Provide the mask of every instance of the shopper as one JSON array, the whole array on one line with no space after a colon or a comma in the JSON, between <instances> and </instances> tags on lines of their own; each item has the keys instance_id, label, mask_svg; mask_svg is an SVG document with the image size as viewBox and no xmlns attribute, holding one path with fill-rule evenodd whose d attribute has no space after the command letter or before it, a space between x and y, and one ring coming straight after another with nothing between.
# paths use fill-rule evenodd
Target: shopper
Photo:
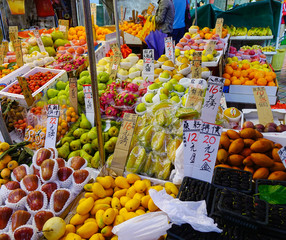
<instances>
[{"instance_id":1,"label":"shopper","mask_svg":"<svg viewBox=\"0 0 286 240\"><path fill-rule=\"evenodd\" d=\"M175 16L174 20L172 37L176 44L177 44L184 35L184 34L186 31L186 21L188 21L186 18L191 15L186 11L189 11L189 0L173 0L174 5L175 9Z\"/></svg>"},{"instance_id":2,"label":"shopper","mask_svg":"<svg viewBox=\"0 0 286 240\"><path fill-rule=\"evenodd\" d=\"M168 34L168 36L171 36L173 31L173 27L175 12L173 1L174 0L159 0L158 3L158 7L156 11L155 20L156 24L156 28L164 33Z\"/></svg>"}]
</instances>

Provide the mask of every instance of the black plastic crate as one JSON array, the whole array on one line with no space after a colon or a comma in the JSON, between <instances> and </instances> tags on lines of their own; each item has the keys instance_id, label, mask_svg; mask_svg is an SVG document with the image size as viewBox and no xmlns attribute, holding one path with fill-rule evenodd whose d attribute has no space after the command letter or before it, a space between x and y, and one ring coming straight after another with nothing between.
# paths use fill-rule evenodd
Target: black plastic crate
<instances>
[{"instance_id":1,"label":"black plastic crate","mask_svg":"<svg viewBox=\"0 0 286 240\"><path fill-rule=\"evenodd\" d=\"M221 217L221 212L218 208L218 204L220 199L221 194L223 190L224 189L216 188L215 188L213 197L212 202L211 210L209 216L213 218L217 217Z\"/></svg>"},{"instance_id":2,"label":"black plastic crate","mask_svg":"<svg viewBox=\"0 0 286 240\"><path fill-rule=\"evenodd\" d=\"M221 188L226 188L232 190L243 192L248 194L251 193L252 189L252 173L246 171L234 169L220 167L216 167L214 173L213 180L212 182L214 186Z\"/></svg>"},{"instance_id":3,"label":"black plastic crate","mask_svg":"<svg viewBox=\"0 0 286 240\"><path fill-rule=\"evenodd\" d=\"M223 217L228 219L240 225L250 228L256 229L260 225L268 225L268 203L262 200L260 200L252 196L245 194L228 190L222 190L220 198L217 208L221 211Z\"/></svg>"}]
</instances>

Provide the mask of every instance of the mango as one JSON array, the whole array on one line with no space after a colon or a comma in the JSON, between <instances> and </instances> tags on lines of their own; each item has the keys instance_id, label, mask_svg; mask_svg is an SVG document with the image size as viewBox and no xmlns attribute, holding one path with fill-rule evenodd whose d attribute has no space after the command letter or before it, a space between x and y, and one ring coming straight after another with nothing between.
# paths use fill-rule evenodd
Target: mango
<instances>
[{"instance_id":1,"label":"mango","mask_svg":"<svg viewBox=\"0 0 286 240\"><path fill-rule=\"evenodd\" d=\"M146 192L144 191L148 188L147 187L144 181L138 180L134 183L134 187L137 193L141 193Z\"/></svg>"},{"instance_id":2,"label":"mango","mask_svg":"<svg viewBox=\"0 0 286 240\"><path fill-rule=\"evenodd\" d=\"M113 236L112 229L114 227L110 226L106 226L101 230L101 234L105 237L112 237Z\"/></svg>"},{"instance_id":3,"label":"mango","mask_svg":"<svg viewBox=\"0 0 286 240\"><path fill-rule=\"evenodd\" d=\"M250 146L256 141L252 139L243 139L244 143L244 145L246 148L250 148Z\"/></svg>"},{"instance_id":4,"label":"mango","mask_svg":"<svg viewBox=\"0 0 286 240\"><path fill-rule=\"evenodd\" d=\"M244 142L242 138L239 138L235 140L230 144L228 152L230 153L228 154L237 154L241 152L243 150L244 146Z\"/></svg>"},{"instance_id":5,"label":"mango","mask_svg":"<svg viewBox=\"0 0 286 240\"><path fill-rule=\"evenodd\" d=\"M220 144L222 147L223 148L226 150L228 150L231 143L228 136L226 135L221 135L220 142Z\"/></svg>"},{"instance_id":6,"label":"mango","mask_svg":"<svg viewBox=\"0 0 286 240\"><path fill-rule=\"evenodd\" d=\"M125 221L124 217L121 215L117 215L115 218L114 222L114 226L119 224Z\"/></svg>"},{"instance_id":7,"label":"mango","mask_svg":"<svg viewBox=\"0 0 286 240\"><path fill-rule=\"evenodd\" d=\"M125 209L126 208L128 212L133 212L137 210L140 205L140 200L136 199L132 198L134 199L129 200L125 205Z\"/></svg>"},{"instance_id":8,"label":"mango","mask_svg":"<svg viewBox=\"0 0 286 240\"><path fill-rule=\"evenodd\" d=\"M104 177L97 177L96 180L98 182L106 189L110 188L112 184L112 180L110 178Z\"/></svg>"},{"instance_id":9,"label":"mango","mask_svg":"<svg viewBox=\"0 0 286 240\"><path fill-rule=\"evenodd\" d=\"M69 233L75 233L76 230L74 225L70 224L66 224L66 228L65 235L67 235Z\"/></svg>"},{"instance_id":10,"label":"mango","mask_svg":"<svg viewBox=\"0 0 286 240\"><path fill-rule=\"evenodd\" d=\"M121 197L126 195L127 191L127 189L123 189L116 191L113 195L113 197L116 197L120 199Z\"/></svg>"},{"instance_id":11,"label":"mango","mask_svg":"<svg viewBox=\"0 0 286 240\"><path fill-rule=\"evenodd\" d=\"M122 196L120 199L120 203L122 207L123 205L123 208L130 199L131 201L131 198L126 196Z\"/></svg>"},{"instance_id":12,"label":"mango","mask_svg":"<svg viewBox=\"0 0 286 240\"><path fill-rule=\"evenodd\" d=\"M131 186L130 185L125 177L121 176L119 176L115 178L115 185L123 189L127 189Z\"/></svg>"},{"instance_id":13,"label":"mango","mask_svg":"<svg viewBox=\"0 0 286 240\"><path fill-rule=\"evenodd\" d=\"M96 200L94 203L95 204L106 204L110 205L112 200L112 198L110 197L104 197L106 198Z\"/></svg>"},{"instance_id":14,"label":"mango","mask_svg":"<svg viewBox=\"0 0 286 240\"><path fill-rule=\"evenodd\" d=\"M139 215L134 212L127 212L124 216L124 220L126 221Z\"/></svg>"},{"instance_id":15,"label":"mango","mask_svg":"<svg viewBox=\"0 0 286 240\"><path fill-rule=\"evenodd\" d=\"M228 156L228 152L224 149L219 149L217 153L217 159L218 163L226 163Z\"/></svg>"},{"instance_id":16,"label":"mango","mask_svg":"<svg viewBox=\"0 0 286 240\"><path fill-rule=\"evenodd\" d=\"M100 233L97 233L93 235L92 236L89 240L105 240L104 236Z\"/></svg>"},{"instance_id":17,"label":"mango","mask_svg":"<svg viewBox=\"0 0 286 240\"><path fill-rule=\"evenodd\" d=\"M140 180L140 178L137 174L131 173L127 175L126 178L129 184L133 184L134 183L138 180Z\"/></svg>"},{"instance_id":18,"label":"mango","mask_svg":"<svg viewBox=\"0 0 286 240\"><path fill-rule=\"evenodd\" d=\"M178 189L175 184L174 184L171 182L167 182L166 181L165 186L166 191L170 191L172 193L177 196L178 194Z\"/></svg>"},{"instance_id":19,"label":"mango","mask_svg":"<svg viewBox=\"0 0 286 240\"><path fill-rule=\"evenodd\" d=\"M88 198L84 201L78 205L76 210L78 214L83 215L84 215L88 214L91 209L93 208L94 204L94 199L91 197Z\"/></svg>"},{"instance_id":20,"label":"mango","mask_svg":"<svg viewBox=\"0 0 286 240\"><path fill-rule=\"evenodd\" d=\"M261 167L272 167L274 163L274 161L266 155L262 153L253 153L250 155L253 162L257 165Z\"/></svg>"},{"instance_id":21,"label":"mango","mask_svg":"<svg viewBox=\"0 0 286 240\"><path fill-rule=\"evenodd\" d=\"M89 214L83 215L81 215L77 213L78 214L76 214L71 218L70 223L70 224L74 225L78 225L83 224L85 220L89 218Z\"/></svg>"},{"instance_id":22,"label":"mango","mask_svg":"<svg viewBox=\"0 0 286 240\"><path fill-rule=\"evenodd\" d=\"M231 139L236 140L234 139L239 139L240 137L239 133L233 130L227 130L227 132L226 132L228 137Z\"/></svg>"},{"instance_id":23,"label":"mango","mask_svg":"<svg viewBox=\"0 0 286 240\"><path fill-rule=\"evenodd\" d=\"M120 210L121 208L121 206L119 198L115 197L113 197L111 203L112 208L115 208Z\"/></svg>"},{"instance_id":24,"label":"mango","mask_svg":"<svg viewBox=\"0 0 286 240\"><path fill-rule=\"evenodd\" d=\"M103 221L106 225L110 225L112 224L114 220L116 215L115 216L115 212L113 208L110 208L106 210L103 215Z\"/></svg>"},{"instance_id":25,"label":"mango","mask_svg":"<svg viewBox=\"0 0 286 240\"><path fill-rule=\"evenodd\" d=\"M253 143L250 148L253 152L260 153L264 153L272 149L273 147L273 143L271 141L264 139L260 139L262 140L259 140Z\"/></svg>"},{"instance_id":26,"label":"mango","mask_svg":"<svg viewBox=\"0 0 286 240\"><path fill-rule=\"evenodd\" d=\"M126 195L127 197L132 198L133 198L133 197L136 193L135 187L133 186L132 186L127 190Z\"/></svg>"},{"instance_id":27,"label":"mango","mask_svg":"<svg viewBox=\"0 0 286 240\"><path fill-rule=\"evenodd\" d=\"M105 189L106 195L107 197L111 197L112 196L114 192L113 188L107 188L109 189Z\"/></svg>"},{"instance_id":28,"label":"mango","mask_svg":"<svg viewBox=\"0 0 286 240\"><path fill-rule=\"evenodd\" d=\"M270 169L271 172L279 171L283 171L286 170L286 169L283 163L281 162L274 162L274 164Z\"/></svg>"},{"instance_id":29,"label":"mango","mask_svg":"<svg viewBox=\"0 0 286 240\"><path fill-rule=\"evenodd\" d=\"M256 138L258 139L259 138L263 138L263 137L262 133L255 129Z\"/></svg>"},{"instance_id":30,"label":"mango","mask_svg":"<svg viewBox=\"0 0 286 240\"><path fill-rule=\"evenodd\" d=\"M275 162L277 162L281 163L281 159L278 153L279 149L277 148L273 148L272 152L272 156Z\"/></svg>"},{"instance_id":31,"label":"mango","mask_svg":"<svg viewBox=\"0 0 286 240\"><path fill-rule=\"evenodd\" d=\"M95 200L97 200L99 197L92 192L86 192L84 196L86 199L90 197L91 197Z\"/></svg>"},{"instance_id":32,"label":"mango","mask_svg":"<svg viewBox=\"0 0 286 240\"><path fill-rule=\"evenodd\" d=\"M91 217L91 218L86 219L84 223L91 222L96 222L96 219Z\"/></svg>"},{"instance_id":33,"label":"mango","mask_svg":"<svg viewBox=\"0 0 286 240\"><path fill-rule=\"evenodd\" d=\"M103 198L106 196L106 193L104 188L100 183L96 182L94 184L93 182L92 189L93 193L98 196L98 197Z\"/></svg>"},{"instance_id":34,"label":"mango","mask_svg":"<svg viewBox=\"0 0 286 240\"><path fill-rule=\"evenodd\" d=\"M253 160L252 162L251 156L247 156L243 161L243 163L244 165L249 167L254 165Z\"/></svg>"},{"instance_id":35,"label":"mango","mask_svg":"<svg viewBox=\"0 0 286 240\"><path fill-rule=\"evenodd\" d=\"M79 234L72 233L68 233L65 238L65 240L82 240L81 236L77 235Z\"/></svg>"},{"instance_id":36,"label":"mango","mask_svg":"<svg viewBox=\"0 0 286 240\"><path fill-rule=\"evenodd\" d=\"M142 197L140 201L142 206L145 208L148 208L148 203L151 198L150 195L145 195L147 196Z\"/></svg>"},{"instance_id":37,"label":"mango","mask_svg":"<svg viewBox=\"0 0 286 240\"><path fill-rule=\"evenodd\" d=\"M244 148L240 154L241 155L245 157L250 156L250 155L252 152L250 148Z\"/></svg>"},{"instance_id":38,"label":"mango","mask_svg":"<svg viewBox=\"0 0 286 240\"><path fill-rule=\"evenodd\" d=\"M139 215L141 215L145 214L145 211L141 209L137 209L135 213Z\"/></svg>"},{"instance_id":39,"label":"mango","mask_svg":"<svg viewBox=\"0 0 286 240\"><path fill-rule=\"evenodd\" d=\"M244 157L238 154L234 154L229 156L227 161L230 166L241 166L244 159Z\"/></svg>"},{"instance_id":40,"label":"mango","mask_svg":"<svg viewBox=\"0 0 286 240\"><path fill-rule=\"evenodd\" d=\"M268 177L269 180L273 180L286 181L286 172L282 171L275 171L271 173Z\"/></svg>"},{"instance_id":41,"label":"mango","mask_svg":"<svg viewBox=\"0 0 286 240\"><path fill-rule=\"evenodd\" d=\"M86 239L90 238L93 234L97 233L98 229L98 227L96 223L97 222L88 222L86 223L78 229L76 233L82 237L82 238L86 238Z\"/></svg>"},{"instance_id":42,"label":"mango","mask_svg":"<svg viewBox=\"0 0 286 240\"><path fill-rule=\"evenodd\" d=\"M151 183L150 180L146 179L141 180L144 182L145 182L147 189L150 187L151 187Z\"/></svg>"},{"instance_id":43,"label":"mango","mask_svg":"<svg viewBox=\"0 0 286 240\"><path fill-rule=\"evenodd\" d=\"M151 197L148 203L148 208L150 212L154 212L158 210L160 208L157 207L152 199Z\"/></svg>"},{"instance_id":44,"label":"mango","mask_svg":"<svg viewBox=\"0 0 286 240\"><path fill-rule=\"evenodd\" d=\"M248 171L252 173L253 174L254 174L254 170L253 167L249 166L245 166L243 170L246 171Z\"/></svg>"},{"instance_id":45,"label":"mango","mask_svg":"<svg viewBox=\"0 0 286 240\"><path fill-rule=\"evenodd\" d=\"M101 209L97 211L95 216L96 222L98 226L98 227L102 229L105 225L104 221L103 220L103 215L105 211L102 209Z\"/></svg>"},{"instance_id":46,"label":"mango","mask_svg":"<svg viewBox=\"0 0 286 240\"><path fill-rule=\"evenodd\" d=\"M95 204L91 211L91 214L94 215L95 215L97 211L101 209L105 211L107 209L111 207L109 204Z\"/></svg>"},{"instance_id":47,"label":"mango","mask_svg":"<svg viewBox=\"0 0 286 240\"><path fill-rule=\"evenodd\" d=\"M245 128L241 130L240 135L243 139L255 139L256 137L256 133L254 129L252 128Z\"/></svg>"},{"instance_id":48,"label":"mango","mask_svg":"<svg viewBox=\"0 0 286 240\"><path fill-rule=\"evenodd\" d=\"M232 167L226 164L219 164L215 166L215 168L218 167L230 168Z\"/></svg>"},{"instance_id":49,"label":"mango","mask_svg":"<svg viewBox=\"0 0 286 240\"><path fill-rule=\"evenodd\" d=\"M119 215L123 215L128 212L126 208L124 207L119 210Z\"/></svg>"},{"instance_id":50,"label":"mango","mask_svg":"<svg viewBox=\"0 0 286 240\"><path fill-rule=\"evenodd\" d=\"M269 175L269 171L268 168L262 167L260 168L259 168L254 172L253 177L254 180L261 179L267 179L268 175Z\"/></svg>"}]
</instances>

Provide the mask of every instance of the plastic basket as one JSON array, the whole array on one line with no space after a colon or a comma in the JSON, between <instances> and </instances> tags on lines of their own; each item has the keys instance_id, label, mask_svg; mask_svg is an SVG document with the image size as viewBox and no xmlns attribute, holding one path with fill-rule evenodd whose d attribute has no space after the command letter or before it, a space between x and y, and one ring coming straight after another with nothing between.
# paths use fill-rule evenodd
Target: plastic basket
<instances>
[{"instance_id":1,"label":"plastic basket","mask_svg":"<svg viewBox=\"0 0 286 240\"><path fill-rule=\"evenodd\" d=\"M250 172L241 170L226 168L220 167L216 167L215 170L212 182L214 186L221 188L226 188L231 190L235 190L249 194L252 190L252 175Z\"/></svg>"}]
</instances>

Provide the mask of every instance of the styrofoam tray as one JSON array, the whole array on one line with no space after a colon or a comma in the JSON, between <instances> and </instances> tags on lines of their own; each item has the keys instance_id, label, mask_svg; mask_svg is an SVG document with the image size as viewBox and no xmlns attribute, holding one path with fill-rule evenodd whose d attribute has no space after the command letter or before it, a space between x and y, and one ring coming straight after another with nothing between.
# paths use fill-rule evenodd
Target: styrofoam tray
<instances>
[{"instance_id":1,"label":"styrofoam tray","mask_svg":"<svg viewBox=\"0 0 286 240\"><path fill-rule=\"evenodd\" d=\"M31 70L30 66L26 65L23 65L23 66L12 72L4 77L0 79L0 86L4 86L5 87L9 85L18 79L17 78L17 77L22 76L26 73Z\"/></svg>"},{"instance_id":2,"label":"styrofoam tray","mask_svg":"<svg viewBox=\"0 0 286 240\"><path fill-rule=\"evenodd\" d=\"M44 73L49 71L53 73L57 73L57 75L40 88L31 95L34 97L39 94L40 94L44 95L49 87L55 86L56 83L61 80L62 81L66 82L68 79L67 74L65 70L60 70L45 68L40 67L36 67L24 74L23 77L29 77L29 76L39 72L43 72ZM0 91L0 96L5 96L8 98L19 101L19 103L23 106L27 106L24 96L24 95L9 93L8 90L11 86L17 83L18 83L18 79Z\"/></svg>"},{"instance_id":3,"label":"styrofoam tray","mask_svg":"<svg viewBox=\"0 0 286 240\"><path fill-rule=\"evenodd\" d=\"M255 104L254 94L248 94L236 93L238 94L232 93L224 93L227 102L246 103ZM277 96L270 96L268 95L270 105L275 105L277 101Z\"/></svg>"},{"instance_id":4,"label":"styrofoam tray","mask_svg":"<svg viewBox=\"0 0 286 240\"><path fill-rule=\"evenodd\" d=\"M217 67L221 57L223 55L223 51L218 51L219 55L218 55L214 58L218 59L216 61L206 62L202 62L202 67Z\"/></svg>"}]
</instances>

